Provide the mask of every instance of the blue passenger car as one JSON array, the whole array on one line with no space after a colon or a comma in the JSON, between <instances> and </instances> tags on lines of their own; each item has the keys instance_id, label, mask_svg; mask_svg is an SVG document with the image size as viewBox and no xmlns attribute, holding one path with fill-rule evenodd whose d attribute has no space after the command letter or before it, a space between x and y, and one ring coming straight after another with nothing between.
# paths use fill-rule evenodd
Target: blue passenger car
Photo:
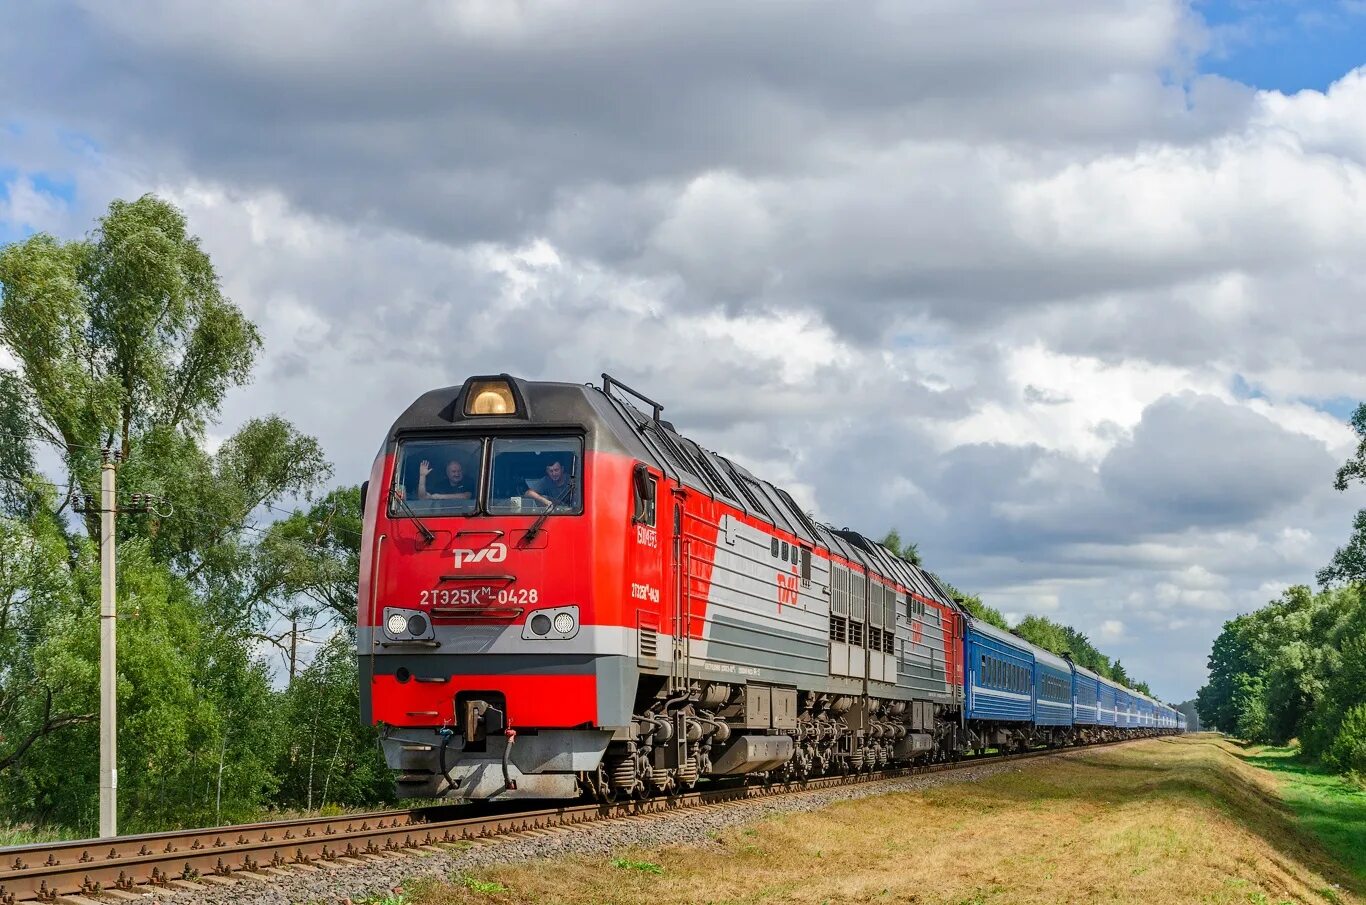
<instances>
[{"instance_id":1,"label":"blue passenger car","mask_svg":"<svg viewBox=\"0 0 1366 905\"><path fill-rule=\"evenodd\" d=\"M1102 726L1112 727L1117 725L1117 703L1116 699L1117 687L1114 683L1107 679L1098 677L1098 723Z\"/></svg>"},{"instance_id":2,"label":"blue passenger car","mask_svg":"<svg viewBox=\"0 0 1366 905\"><path fill-rule=\"evenodd\" d=\"M1099 703L1101 681L1097 673L1073 664L1073 703L1074 707L1073 722L1077 725L1095 725L1100 722Z\"/></svg>"},{"instance_id":3,"label":"blue passenger car","mask_svg":"<svg viewBox=\"0 0 1366 905\"><path fill-rule=\"evenodd\" d=\"M1028 644L1021 639L984 622L968 618L965 640L965 691L968 720L1028 722L1033 718L1032 680L1034 668L1034 657Z\"/></svg>"},{"instance_id":4,"label":"blue passenger car","mask_svg":"<svg viewBox=\"0 0 1366 905\"><path fill-rule=\"evenodd\" d=\"M1116 726L1123 729L1134 728L1137 724L1136 711L1132 694L1125 688L1116 686Z\"/></svg>"},{"instance_id":5,"label":"blue passenger car","mask_svg":"<svg viewBox=\"0 0 1366 905\"><path fill-rule=\"evenodd\" d=\"M1040 648L1034 648L1032 652L1035 660L1034 691L1035 718L1035 726L1071 726L1073 718L1072 669L1066 661Z\"/></svg>"}]
</instances>

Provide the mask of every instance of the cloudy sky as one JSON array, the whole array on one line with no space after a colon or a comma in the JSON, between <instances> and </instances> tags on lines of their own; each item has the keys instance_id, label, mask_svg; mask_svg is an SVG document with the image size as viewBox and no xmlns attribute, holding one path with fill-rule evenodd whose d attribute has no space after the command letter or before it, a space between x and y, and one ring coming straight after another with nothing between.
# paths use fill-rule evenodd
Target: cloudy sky
<instances>
[{"instance_id":1,"label":"cloudy sky","mask_svg":"<svg viewBox=\"0 0 1366 905\"><path fill-rule=\"evenodd\" d=\"M1208 644L1224 620L1312 577L1343 539L1366 492L1333 492L1332 473L1353 446L1345 418L1365 394L1366 68L1366 4L1302 2L790 3L484 0L403 4L239 2L208 7L148 0L118 4L5 4L0 10L0 242L41 230L78 237L112 199L155 191L181 204L215 261L228 294L261 325L267 345L254 385L232 396L219 435L245 418L276 410L323 439L341 480L360 481L389 421L418 393L480 371L586 382L606 370L662 400L681 429L777 481L827 520L877 535L895 525L941 574L1014 616L1035 612L1078 625L1167 699L1184 700L1202 683Z\"/></svg>"}]
</instances>

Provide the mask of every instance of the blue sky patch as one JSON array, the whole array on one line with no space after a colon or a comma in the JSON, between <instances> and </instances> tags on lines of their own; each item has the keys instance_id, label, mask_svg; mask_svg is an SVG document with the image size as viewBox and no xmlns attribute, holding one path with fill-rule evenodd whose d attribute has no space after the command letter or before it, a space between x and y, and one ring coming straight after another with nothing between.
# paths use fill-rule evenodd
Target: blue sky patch
<instances>
[{"instance_id":1,"label":"blue sky patch","mask_svg":"<svg viewBox=\"0 0 1366 905\"><path fill-rule=\"evenodd\" d=\"M1289 94L1304 89L1323 90L1346 73L1366 63L1366 3L1361 0L1196 0L1194 8L1211 29L1212 47L1201 61L1201 71L1216 74L1263 89L1275 89Z\"/></svg>"},{"instance_id":2,"label":"blue sky patch","mask_svg":"<svg viewBox=\"0 0 1366 905\"><path fill-rule=\"evenodd\" d=\"M1232 378L1230 388L1235 398L1240 400L1255 399L1263 399L1267 398L1261 390L1248 382L1242 374L1235 373Z\"/></svg>"},{"instance_id":3,"label":"blue sky patch","mask_svg":"<svg viewBox=\"0 0 1366 905\"><path fill-rule=\"evenodd\" d=\"M10 201L11 184L20 179L26 180L35 191L49 196L68 206L72 204L76 196L76 183L73 177L53 173L39 172L21 173L17 168L0 164L0 206ZM17 221L0 212L0 244L22 240L37 232L32 224Z\"/></svg>"},{"instance_id":4,"label":"blue sky patch","mask_svg":"<svg viewBox=\"0 0 1366 905\"><path fill-rule=\"evenodd\" d=\"M1336 396L1324 399L1309 399L1305 401L1314 408L1341 420L1345 423L1350 421L1351 417L1363 400L1357 398L1345 396Z\"/></svg>"},{"instance_id":5,"label":"blue sky patch","mask_svg":"<svg viewBox=\"0 0 1366 905\"><path fill-rule=\"evenodd\" d=\"M28 174L28 179L36 190L42 193L59 199L68 205L75 200L76 184L73 178L44 172L35 172Z\"/></svg>"}]
</instances>

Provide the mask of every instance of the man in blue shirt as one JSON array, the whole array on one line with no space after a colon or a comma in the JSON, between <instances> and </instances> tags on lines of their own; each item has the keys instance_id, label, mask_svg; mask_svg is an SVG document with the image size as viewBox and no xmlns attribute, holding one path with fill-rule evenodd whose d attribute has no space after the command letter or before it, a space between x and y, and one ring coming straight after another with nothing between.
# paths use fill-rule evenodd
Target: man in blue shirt
<instances>
[{"instance_id":1,"label":"man in blue shirt","mask_svg":"<svg viewBox=\"0 0 1366 905\"><path fill-rule=\"evenodd\" d=\"M528 480L527 496L549 507L556 505L574 505L573 492L573 479L569 475L562 460L556 459L547 464L545 476L541 478Z\"/></svg>"}]
</instances>

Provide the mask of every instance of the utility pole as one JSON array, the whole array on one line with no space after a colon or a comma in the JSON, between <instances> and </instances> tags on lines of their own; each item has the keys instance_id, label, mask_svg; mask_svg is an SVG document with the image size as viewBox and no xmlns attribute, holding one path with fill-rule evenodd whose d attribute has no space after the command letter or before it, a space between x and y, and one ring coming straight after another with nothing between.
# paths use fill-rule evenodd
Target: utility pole
<instances>
[{"instance_id":1,"label":"utility pole","mask_svg":"<svg viewBox=\"0 0 1366 905\"><path fill-rule=\"evenodd\" d=\"M292 626L290 636L289 667L289 684L291 687L295 678L297 658L298 620L298 616L297 611L291 614L291 620Z\"/></svg>"},{"instance_id":2,"label":"utility pole","mask_svg":"<svg viewBox=\"0 0 1366 905\"><path fill-rule=\"evenodd\" d=\"M145 494L134 494L130 505L121 509L118 504L116 489L116 468L124 457L121 451L102 448L101 483L98 511L100 515L99 530L101 591L100 612L100 715L99 748L99 836L104 838L117 836L117 678L116 635L117 623L116 588L116 526L118 513L122 511L147 511L151 499ZM88 513L95 510L94 500L86 495L83 506L80 497L72 498L76 512Z\"/></svg>"},{"instance_id":3,"label":"utility pole","mask_svg":"<svg viewBox=\"0 0 1366 905\"><path fill-rule=\"evenodd\" d=\"M116 634L115 563L117 502L115 486L117 454L107 448L102 450L100 524L101 592L100 725L99 778L99 832L101 837L117 836L117 813Z\"/></svg>"}]
</instances>

